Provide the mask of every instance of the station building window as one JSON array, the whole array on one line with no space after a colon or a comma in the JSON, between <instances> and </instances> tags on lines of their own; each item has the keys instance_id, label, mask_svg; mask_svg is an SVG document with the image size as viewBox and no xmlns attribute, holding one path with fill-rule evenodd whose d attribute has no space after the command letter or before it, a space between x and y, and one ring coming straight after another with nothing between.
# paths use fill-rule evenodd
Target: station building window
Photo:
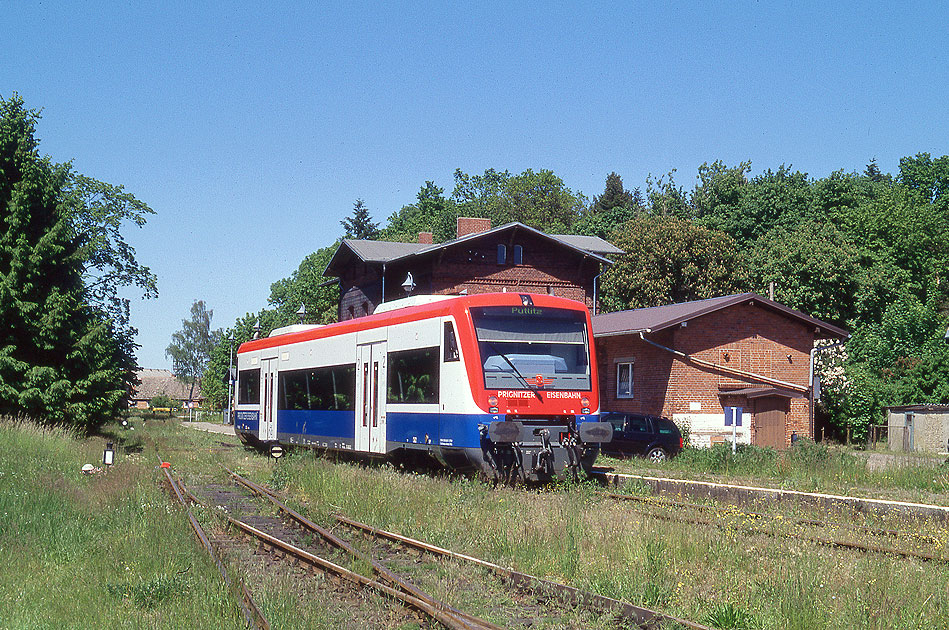
<instances>
[{"instance_id":1,"label":"station building window","mask_svg":"<svg viewBox=\"0 0 949 630\"><path fill-rule=\"evenodd\" d=\"M634 374L634 362L616 363L617 384L616 393L616 398L634 398L633 378Z\"/></svg>"}]
</instances>

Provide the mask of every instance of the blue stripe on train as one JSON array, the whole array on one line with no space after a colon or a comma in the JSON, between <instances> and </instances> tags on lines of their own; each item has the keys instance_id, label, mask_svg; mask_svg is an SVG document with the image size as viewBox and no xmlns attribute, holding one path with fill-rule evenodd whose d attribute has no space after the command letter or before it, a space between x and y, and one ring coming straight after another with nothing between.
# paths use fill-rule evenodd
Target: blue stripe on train
<instances>
[{"instance_id":1,"label":"blue stripe on train","mask_svg":"<svg viewBox=\"0 0 949 630\"><path fill-rule=\"evenodd\" d=\"M252 433L257 434L259 430L259 412L257 411L238 410L235 414L235 430L247 433Z\"/></svg>"},{"instance_id":2,"label":"blue stripe on train","mask_svg":"<svg viewBox=\"0 0 949 630\"><path fill-rule=\"evenodd\" d=\"M454 414L395 412L387 412L387 440L391 442L430 444L458 447L480 447L479 424L488 424L495 416L487 414Z\"/></svg>"},{"instance_id":3,"label":"blue stripe on train","mask_svg":"<svg viewBox=\"0 0 949 630\"><path fill-rule=\"evenodd\" d=\"M429 444L459 447L480 447L479 424L488 424L495 416L487 414L444 414L434 413L388 412L386 418L386 441L410 444ZM351 411L280 410L277 414L278 433L354 441L355 425L355 414ZM242 412L249 415L245 418L238 414L236 424L238 430L257 433L258 425L256 412Z\"/></svg>"},{"instance_id":4,"label":"blue stripe on train","mask_svg":"<svg viewBox=\"0 0 949 630\"><path fill-rule=\"evenodd\" d=\"M277 412L278 433L340 438L354 440L354 423L355 415L353 411L335 411L281 410Z\"/></svg>"}]
</instances>

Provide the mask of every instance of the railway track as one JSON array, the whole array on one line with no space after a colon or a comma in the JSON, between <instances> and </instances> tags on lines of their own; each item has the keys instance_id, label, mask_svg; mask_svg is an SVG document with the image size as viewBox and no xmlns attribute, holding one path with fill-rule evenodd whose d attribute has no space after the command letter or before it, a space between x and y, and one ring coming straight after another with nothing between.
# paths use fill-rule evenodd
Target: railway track
<instances>
[{"instance_id":1,"label":"railway track","mask_svg":"<svg viewBox=\"0 0 949 630\"><path fill-rule=\"evenodd\" d=\"M383 540L391 545L445 559L481 568L530 595L540 599L557 598L569 605L581 605L593 610L615 614L619 619L641 628L652 628L675 624L684 627L704 630L706 626L593 593L519 572L470 556L458 553L395 533L371 527L341 515L335 515L336 521L372 540ZM339 540L336 536L287 507L272 490L248 480L228 470L234 480L260 496L265 497L301 527L325 537L329 540ZM336 546L347 543L331 542Z\"/></svg>"},{"instance_id":2,"label":"railway track","mask_svg":"<svg viewBox=\"0 0 949 630\"><path fill-rule=\"evenodd\" d=\"M941 553L920 548L910 549L848 539L861 535L876 538L887 538L913 542L926 547L943 547L947 542L931 535L899 530L873 528L851 523L845 524L812 519L789 519L733 508L689 503L665 498L645 497L612 493L600 493L610 499L638 504L640 508L633 508L638 512L656 519L730 529L740 529L743 533L795 539L819 545L864 552L885 554L938 562L949 563L949 557ZM830 530L842 532L844 536L830 536L813 533L813 530ZM713 518L702 518L696 514L713 514Z\"/></svg>"},{"instance_id":3,"label":"railway track","mask_svg":"<svg viewBox=\"0 0 949 630\"><path fill-rule=\"evenodd\" d=\"M252 514L236 518L225 513L221 514L228 524L256 541L280 559L288 559L319 572L347 582L359 588L367 588L397 601L429 617L443 626L455 630L496 630L500 627L457 610L438 600L383 566L345 541L281 504L277 508L286 518L278 518ZM328 545L372 567L373 577L369 577L343 566L344 560L324 557L315 546L301 539L300 532L288 529L287 519L317 535ZM193 502L233 511L235 498L239 501L246 499L246 495L236 494L219 487L205 487L203 499L185 488L185 493Z\"/></svg>"},{"instance_id":4,"label":"railway track","mask_svg":"<svg viewBox=\"0 0 949 630\"><path fill-rule=\"evenodd\" d=\"M249 590L241 579L233 579L217 550L191 510L185 493L182 488L175 480L170 471L170 466L159 457L160 467L170 488L184 508L193 531L201 544L209 554L218 569L223 581L239 605L248 627L257 630L270 630L270 624L260 609Z\"/></svg>"},{"instance_id":5,"label":"railway track","mask_svg":"<svg viewBox=\"0 0 949 630\"><path fill-rule=\"evenodd\" d=\"M655 629L666 628L706 629L702 625L522 573L363 524L343 516L336 516L331 529L317 524L285 504L273 491L227 470L235 486L206 485L190 489L177 482L178 491L185 500L212 508L206 511L220 516L231 530L251 539L275 560L291 562L330 577L336 583L346 583L358 591L371 590L431 620L436 625L454 630L495 630L506 627L587 627L598 623L602 627ZM464 600L464 594L479 593L498 602L490 620L471 615L445 601L445 593ZM435 589L440 596L429 594Z\"/></svg>"}]
</instances>

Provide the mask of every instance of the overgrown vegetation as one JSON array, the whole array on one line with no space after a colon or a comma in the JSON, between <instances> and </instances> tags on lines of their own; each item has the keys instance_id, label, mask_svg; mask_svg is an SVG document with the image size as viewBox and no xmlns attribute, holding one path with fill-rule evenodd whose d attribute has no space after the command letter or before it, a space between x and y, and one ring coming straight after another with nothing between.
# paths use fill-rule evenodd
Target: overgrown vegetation
<instances>
[{"instance_id":1,"label":"overgrown vegetation","mask_svg":"<svg viewBox=\"0 0 949 630\"><path fill-rule=\"evenodd\" d=\"M152 209L119 188L75 173L70 164L56 164L40 154L35 130L39 115L15 95L8 99L0 98L0 414L91 432L114 416L127 404L127 395L135 377L134 330L129 323L128 287L135 287L147 298L157 294L154 275L135 260L134 251L122 238L121 229L129 223L141 226Z\"/></svg>"},{"instance_id":2,"label":"overgrown vegetation","mask_svg":"<svg viewBox=\"0 0 949 630\"><path fill-rule=\"evenodd\" d=\"M721 628L920 628L940 625L949 609L949 567L942 563L924 563L892 557L831 550L788 539L744 534L741 522L725 519L720 527L705 527L649 517L574 486L532 491L492 487L469 479L446 479L399 473L389 468L335 464L301 453L279 462L268 476L278 476L281 486L317 520L328 519L332 513L341 512L365 522L538 575ZM782 518L835 518L873 525L916 529L949 540L945 526L849 514L831 515L784 505L759 505L756 510ZM809 453L801 465L810 467Z\"/></svg>"},{"instance_id":3,"label":"overgrown vegetation","mask_svg":"<svg viewBox=\"0 0 949 630\"><path fill-rule=\"evenodd\" d=\"M142 434L142 426L128 433L130 441L123 446L119 440L115 467L101 471L103 439L83 439L65 430L45 428L33 424L0 421L0 556L0 626L7 628L181 628L183 618L193 628L243 628L242 619L222 587L216 569L196 545L187 523L158 484L153 451L138 453L130 438ZM101 469L89 475L79 472L87 462Z\"/></svg>"},{"instance_id":4,"label":"overgrown vegetation","mask_svg":"<svg viewBox=\"0 0 949 630\"><path fill-rule=\"evenodd\" d=\"M868 466L866 453L838 446L831 446L802 439L785 451L739 443L734 454L729 443L714 445L708 448L689 447L670 460L657 465L640 458L623 459L600 458L597 464L610 466L619 472L659 474L700 479L724 480L745 483L750 482L791 489L839 494L856 493L861 495L886 496L908 500L931 500L940 503L940 495L949 499L949 463L936 459L929 465L890 466L875 470Z\"/></svg>"},{"instance_id":5,"label":"overgrown vegetation","mask_svg":"<svg viewBox=\"0 0 949 630\"><path fill-rule=\"evenodd\" d=\"M800 540L748 534L739 513L724 515L716 528L652 517L601 496L591 483L564 483L537 489L496 487L470 478L412 474L389 466L336 463L296 449L279 461L220 442L225 438L183 428L174 420L133 420L134 430L109 427L109 439L119 446L115 468L86 477L78 472L83 463L100 461L102 440L78 440L66 433L23 424L0 424L0 551L8 561L0 565L0 619L18 619L17 628L86 627L92 618L98 627L178 627L184 618L190 627L243 627L235 602L224 593L217 573L194 542L185 518L158 483L157 456L160 452L187 484L225 480L221 464L282 490L296 507L324 525L337 513L527 572L720 628L939 628L949 613L949 565L816 547ZM259 567L250 579L274 627L358 628L358 617L337 602L333 589ZM805 444L786 458L765 450L744 450L735 456L712 450L704 465L708 470L785 471L789 476L813 474L845 464L849 456L819 445ZM788 504L761 504L754 510L788 522L803 517L918 532L938 539L934 549L943 550L949 541L945 525L902 518L808 510ZM463 599L473 613L491 616L492 600L447 585L445 596ZM386 607L376 608L376 627L388 627ZM649 496L648 486L633 484L624 491ZM199 518L213 527L213 514L197 510ZM949 488L943 487L936 499L949 502Z\"/></svg>"}]
</instances>

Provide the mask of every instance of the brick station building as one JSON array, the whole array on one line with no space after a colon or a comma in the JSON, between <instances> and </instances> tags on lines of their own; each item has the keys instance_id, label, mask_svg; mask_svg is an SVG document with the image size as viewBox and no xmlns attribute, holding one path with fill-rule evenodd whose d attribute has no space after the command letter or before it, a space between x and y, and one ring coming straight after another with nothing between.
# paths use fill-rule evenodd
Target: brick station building
<instances>
[{"instance_id":1,"label":"brick station building","mask_svg":"<svg viewBox=\"0 0 949 630\"><path fill-rule=\"evenodd\" d=\"M847 339L849 332L751 292L698 301L597 315L592 318L600 373L601 410L662 415L689 426L694 446L707 446L732 437L732 428L725 426L725 407L741 407L743 424L737 430L737 442L785 449L795 436L814 438L811 379L812 355L815 339Z\"/></svg>"},{"instance_id":2,"label":"brick station building","mask_svg":"<svg viewBox=\"0 0 949 630\"><path fill-rule=\"evenodd\" d=\"M410 273L414 284L411 295L506 292L539 293L569 298L593 307L596 297L596 279L604 265L613 264L606 256L622 254L622 250L597 237L570 235L551 235L517 222L493 228L489 219L457 218L457 239L433 245L431 232L420 233L417 244L366 240L343 239L323 275L338 278L340 286L339 321L371 314L378 304L407 296L403 286Z\"/></svg>"}]
</instances>

